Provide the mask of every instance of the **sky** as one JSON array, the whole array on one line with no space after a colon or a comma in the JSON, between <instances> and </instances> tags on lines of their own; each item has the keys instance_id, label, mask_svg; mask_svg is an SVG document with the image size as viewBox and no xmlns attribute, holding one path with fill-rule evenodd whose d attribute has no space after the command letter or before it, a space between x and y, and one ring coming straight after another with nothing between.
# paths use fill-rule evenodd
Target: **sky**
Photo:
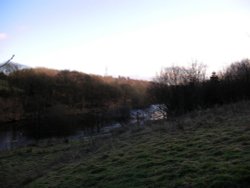
<instances>
[{"instance_id":1,"label":"sky","mask_svg":"<svg viewBox=\"0 0 250 188\"><path fill-rule=\"evenodd\" d=\"M44 67L62 70L76 70L82 72L101 75L124 76L141 79L152 79L163 67L176 66L187 66L196 61L207 65L208 74L213 71L221 70L233 62L250 57L250 0L245 0L0 0L0 63L5 61L15 54L14 61L32 67Z\"/></svg>"}]
</instances>

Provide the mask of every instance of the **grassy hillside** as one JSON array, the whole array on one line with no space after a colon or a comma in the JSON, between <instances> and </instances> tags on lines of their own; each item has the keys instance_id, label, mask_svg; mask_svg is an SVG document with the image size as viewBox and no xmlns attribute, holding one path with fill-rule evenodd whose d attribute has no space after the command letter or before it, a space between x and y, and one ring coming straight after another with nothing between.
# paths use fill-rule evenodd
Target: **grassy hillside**
<instances>
[{"instance_id":1,"label":"grassy hillside","mask_svg":"<svg viewBox=\"0 0 250 188\"><path fill-rule=\"evenodd\" d=\"M236 104L199 111L192 112L175 120L170 120L167 122L158 122L150 123L144 127L124 127L113 132L113 136L66 143L56 143L56 141L49 141L41 143L36 146L24 148L9 152L4 152L0 153L0 187L106 187L110 188L125 187L225 187L250 187L250 102L241 102Z\"/></svg>"}]
</instances>

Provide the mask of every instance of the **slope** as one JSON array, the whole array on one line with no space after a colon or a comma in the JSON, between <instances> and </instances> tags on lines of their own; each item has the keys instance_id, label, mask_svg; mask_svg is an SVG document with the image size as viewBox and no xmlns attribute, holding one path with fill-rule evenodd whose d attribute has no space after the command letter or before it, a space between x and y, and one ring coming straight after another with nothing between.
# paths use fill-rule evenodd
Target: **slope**
<instances>
[{"instance_id":1,"label":"slope","mask_svg":"<svg viewBox=\"0 0 250 188\"><path fill-rule=\"evenodd\" d=\"M63 143L48 142L34 146L0 154L0 187L7 187L107 187L111 188L124 187L250 187L250 101L244 101L238 103L209 109L201 111L196 111L166 122L152 122L143 127L124 127L113 132L112 136L100 138L92 138L88 140L81 140L77 142Z\"/></svg>"}]
</instances>

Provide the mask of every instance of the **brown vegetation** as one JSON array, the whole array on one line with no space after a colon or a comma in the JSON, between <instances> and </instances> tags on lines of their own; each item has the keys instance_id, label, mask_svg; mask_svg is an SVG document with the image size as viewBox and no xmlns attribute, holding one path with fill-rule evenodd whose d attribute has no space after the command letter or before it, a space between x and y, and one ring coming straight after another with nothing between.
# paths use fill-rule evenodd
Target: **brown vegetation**
<instances>
[{"instance_id":1,"label":"brown vegetation","mask_svg":"<svg viewBox=\"0 0 250 188\"><path fill-rule=\"evenodd\" d=\"M63 106L63 109L57 111L67 111L66 114L75 114L84 113L87 111L94 111L99 113L111 111L116 111L120 109L128 109L136 107L141 107L147 105L147 94L146 94L148 82L135 80L121 77L117 78L109 77L103 77L94 75L90 75L74 71L67 71L69 70L60 71L43 68L38 68L36 69L29 69L17 71L9 75L10 76L1 75L1 85L0 89L2 98L1 102L5 110L0 113L6 114L1 116L1 121L9 121L10 118L6 118L13 112L10 111L19 111L14 114L19 116L19 118L11 118L13 119L30 118L36 116L37 118L48 114L54 107ZM14 107L14 103L18 108Z\"/></svg>"}]
</instances>

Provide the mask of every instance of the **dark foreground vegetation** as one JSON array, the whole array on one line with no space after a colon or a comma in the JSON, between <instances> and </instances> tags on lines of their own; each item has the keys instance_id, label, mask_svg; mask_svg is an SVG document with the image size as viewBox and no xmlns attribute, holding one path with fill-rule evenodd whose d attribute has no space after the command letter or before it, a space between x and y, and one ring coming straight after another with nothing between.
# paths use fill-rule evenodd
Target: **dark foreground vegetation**
<instances>
[{"instance_id":1,"label":"dark foreground vegetation","mask_svg":"<svg viewBox=\"0 0 250 188\"><path fill-rule=\"evenodd\" d=\"M35 120L36 124L40 124L40 119L49 118L58 118L58 116L82 115L88 113L94 116L100 122L105 121L110 118L126 119L129 115L129 110L133 108L141 108L153 103L165 104L168 108L168 114L173 115L182 114L197 109L204 109L216 105L227 104L243 100L250 100L250 60L246 59L232 64L223 71L217 73L213 72L209 79L206 76L206 66L202 64L194 63L189 67L178 67L174 66L163 69L153 82L141 81L123 77L115 78L90 75L74 71L59 71L42 68L38 69L26 69L14 72L7 76L0 72L0 104L2 108L0 110L0 122L14 121L24 119L31 119ZM82 122L81 118L77 123Z\"/></svg>"},{"instance_id":2,"label":"dark foreground vegetation","mask_svg":"<svg viewBox=\"0 0 250 188\"><path fill-rule=\"evenodd\" d=\"M70 125L72 128L78 125L87 126L98 126L112 120L125 120L129 115L129 109L143 107L149 104L146 91L149 83L145 81L141 81L123 77L116 78L110 77L103 77L94 75L90 75L74 71L60 71L41 68L37 69L27 69L16 71L9 75L0 74L0 123L24 120L29 120L31 125L39 128L47 126L56 128L54 130L62 129Z\"/></svg>"},{"instance_id":3,"label":"dark foreground vegetation","mask_svg":"<svg viewBox=\"0 0 250 188\"><path fill-rule=\"evenodd\" d=\"M149 92L154 100L158 103L164 103L169 108L169 112L173 114L180 114L191 111L195 109L199 109L206 108L216 105L226 104L242 100L250 99L250 60L246 59L232 64L223 71L217 73L213 72L209 79L206 78L206 66L202 64L193 63L191 67L177 67L175 66L163 69L160 74L156 77L155 82L150 86Z\"/></svg>"},{"instance_id":4,"label":"dark foreground vegetation","mask_svg":"<svg viewBox=\"0 0 250 188\"><path fill-rule=\"evenodd\" d=\"M0 187L96 187L114 188L123 187L210 187L250 187L250 115L250 101L244 101L239 103L203 110L197 110L170 121L149 123L145 126L124 127L113 131L112 136L100 138L88 139L65 143L60 143L55 140L49 140L41 142L37 145L0 153Z\"/></svg>"}]
</instances>

